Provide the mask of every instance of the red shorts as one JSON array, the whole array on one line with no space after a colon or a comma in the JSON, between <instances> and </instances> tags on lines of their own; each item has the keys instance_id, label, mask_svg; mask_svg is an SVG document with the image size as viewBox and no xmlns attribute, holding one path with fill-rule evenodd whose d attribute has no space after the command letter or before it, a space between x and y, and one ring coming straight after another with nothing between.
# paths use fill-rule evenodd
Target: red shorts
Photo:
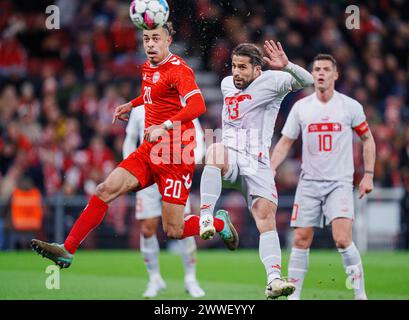
<instances>
[{"instance_id":1,"label":"red shorts","mask_svg":"<svg viewBox=\"0 0 409 320\"><path fill-rule=\"evenodd\" d=\"M145 141L137 150L132 153L118 165L133 174L138 180L141 185L134 191L138 191L156 183L162 196L162 200L171 203L185 205L188 198L192 181L195 165L193 152L192 154L176 157L180 161L169 161L170 157L162 156L160 158L151 156L151 152L153 145Z\"/></svg>"}]
</instances>

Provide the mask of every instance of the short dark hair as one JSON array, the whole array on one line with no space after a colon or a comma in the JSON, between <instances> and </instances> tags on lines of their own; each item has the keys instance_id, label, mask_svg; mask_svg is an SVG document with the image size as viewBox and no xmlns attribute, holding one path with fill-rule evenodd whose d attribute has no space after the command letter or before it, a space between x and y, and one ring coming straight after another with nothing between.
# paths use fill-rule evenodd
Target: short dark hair
<instances>
[{"instance_id":1,"label":"short dark hair","mask_svg":"<svg viewBox=\"0 0 409 320\"><path fill-rule=\"evenodd\" d=\"M253 66L262 66L264 65L263 54L261 50L255 44L249 43L243 43L236 46L236 48L232 51L231 58L235 55L240 56L246 56L250 58L250 61Z\"/></svg>"},{"instance_id":2,"label":"short dark hair","mask_svg":"<svg viewBox=\"0 0 409 320\"><path fill-rule=\"evenodd\" d=\"M327 60L331 61L335 69L337 68L337 63L334 57L330 54L329 54L320 53L316 55L313 60L313 64L315 61L322 60Z\"/></svg>"},{"instance_id":3,"label":"short dark hair","mask_svg":"<svg viewBox=\"0 0 409 320\"><path fill-rule=\"evenodd\" d=\"M163 25L163 28L167 31L170 36L172 36L176 34L176 32L173 27L173 23L169 21L167 22Z\"/></svg>"}]
</instances>

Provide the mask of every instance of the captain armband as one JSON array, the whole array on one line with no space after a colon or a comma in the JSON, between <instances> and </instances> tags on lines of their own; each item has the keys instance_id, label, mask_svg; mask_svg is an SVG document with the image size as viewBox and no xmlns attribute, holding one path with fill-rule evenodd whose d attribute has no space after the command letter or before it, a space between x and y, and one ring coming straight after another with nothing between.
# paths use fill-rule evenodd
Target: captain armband
<instances>
[{"instance_id":1,"label":"captain armband","mask_svg":"<svg viewBox=\"0 0 409 320\"><path fill-rule=\"evenodd\" d=\"M360 137L362 136L369 131L369 127L367 121L364 121L359 125L353 128L354 130L358 135Z\"/></svg>"}]
</instances>

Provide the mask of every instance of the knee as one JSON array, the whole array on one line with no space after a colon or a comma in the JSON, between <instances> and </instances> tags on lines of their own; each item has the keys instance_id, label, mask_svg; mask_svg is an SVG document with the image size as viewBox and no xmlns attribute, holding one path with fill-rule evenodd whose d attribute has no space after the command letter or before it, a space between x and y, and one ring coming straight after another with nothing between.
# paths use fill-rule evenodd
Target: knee
<instances>
[{"instance_id":1,"label":"knee","mask_svg":"<svg viewBox=\"0 0 409 320\"><path fill-rule=\"evenodd\" d=\"M263 198L259 197L260 198L253 199L252 206L252 210L256 217L257 216L258 220L265 221L274 221L275 217L275 205L271 202Z\"/></svg>"},{"instance_id":2,"label":"knee","mask_svg":"<svg viewBox=\"0 0 409 320\"><path fill-rule=\"evenodd\" d=\"M351 245L352 241L348 236L341 235L339 236L334 237L334 241L337 248L340 249L345 249L349 247Z\"/></svg>"},{"instance_id":3,"label":"knee","mask_svg":"<svg viewBox=\"0 0 409 320\"><path fill-rule=\"evenodd\" d=\"M212 143L208 148L206 152L206 161L205 161L207 165L213 165L221 168L224 164L224 145L221 143Z\"/></svg>"},{"instance_id":4,"label":"knee","mask_svg":"<svg viewBox=\"0 0 409 320\"><path fill-rule=\"evenodd\" d=\"M171 239L182 239L183 235L183 226L182 228L178 228L168 227L166 231L166 235Z\"/></svg>"},{"instance_id":5,"label":"knee","mask_svg":"<svg viewBox=\"0 0 409 320\"><path fill-rule=\"evenodd\" d=\"M141 232L144 238L150 238L156 234L156 228L150 224L146 223L142 223L141 228Z\"/></svg>"},{"instance_id":6,"label":"knee","mask_svg":"<svg viewBox=\"0 0 409 320\"><path fill-rule=\"evenodd\" d=\"M255 216L256 220L256 224L259 231L261 233L267 232L276 229L275 220L275 216L274 209L269 207L259 208L257 205L257 201L253 207L253 209L256 213Z\"/></svg>"},{"instance_id":7,"label":"knee","mask_svg":"<svg viewBox=\"0 0 409 320\"><path fill-rule=\"evenodd\" d=\"M112 192L109 187L105 182L101 182L96 188L96 190L95 195L101 199L101 200L106 201L109 199Z\"/></svg>"},{"instance_id":8,"label":"knee","mask_svg":"<svg viewBox=\"0 0 409 320\"><path fill-rule=\"evenodd\" d=\"M310 247L311 243L311 239L307 235L300 233L295 232L294 239L294 247L298 248L299 249L307 249Z\"/></svg>"},{"instance_id":9,"label":"knee","mask_svg":"<svg viewBox=\"0 0 409 320\"><path fill-rule=\"evenodd\" d=\"M173 239L182 239L183 235L184 227L183 225L179 226L173 225L168 225L165 231L167 235L168 238Z\"/></svg>"}]
</instances>

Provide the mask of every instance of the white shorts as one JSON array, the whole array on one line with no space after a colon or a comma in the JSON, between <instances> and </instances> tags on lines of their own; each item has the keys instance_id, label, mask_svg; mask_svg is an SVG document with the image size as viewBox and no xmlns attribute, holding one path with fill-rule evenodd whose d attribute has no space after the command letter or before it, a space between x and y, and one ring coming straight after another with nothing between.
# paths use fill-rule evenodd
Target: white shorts
<instances>
[{"instance_id":1,"label":"white shorts","mask_svg":"<svg viewBox=\"0 0 409 320\"><path fill-rule=\"evenodd\" d=\"M160 217L162 213L162 197L159 191L156 183L144 189L137 192L136 195L136 202L135 211L136 219L140 220L158 217ZM189 197L185 207L185 214L191 214L191 207Z\"/></svg>"},{"instance_id":2,"label":"white shorts","mask_svg":"<svg viewBox=\"0 0 409 320\"><path fill-rule=\"evenodd\" d=\"M227 147L229 163L229 169L223 177L224 180L232 184L239 183L239 190L242 192L246 199L249 210L251 211L253 205L256 199L260 197L264 198L278 205L278 201L277 192L269 160L268 158L262 158L258 159L251 155L242 153Z\"/></svg>"},{"instance_id":3,"label":"white shorts","mask_svg":"<svg viewBox=\"0 0 409 320\"><path fill-rule=\"evenodd\" d=\"M353 187L351 183L336 181L325 181L305 180L301 177L298 184L295 197L291 220L291 227L323 227L325 217L325 225L329 225L334 219L343 217L354 220Z\"/></svg>"}]
</instances>

